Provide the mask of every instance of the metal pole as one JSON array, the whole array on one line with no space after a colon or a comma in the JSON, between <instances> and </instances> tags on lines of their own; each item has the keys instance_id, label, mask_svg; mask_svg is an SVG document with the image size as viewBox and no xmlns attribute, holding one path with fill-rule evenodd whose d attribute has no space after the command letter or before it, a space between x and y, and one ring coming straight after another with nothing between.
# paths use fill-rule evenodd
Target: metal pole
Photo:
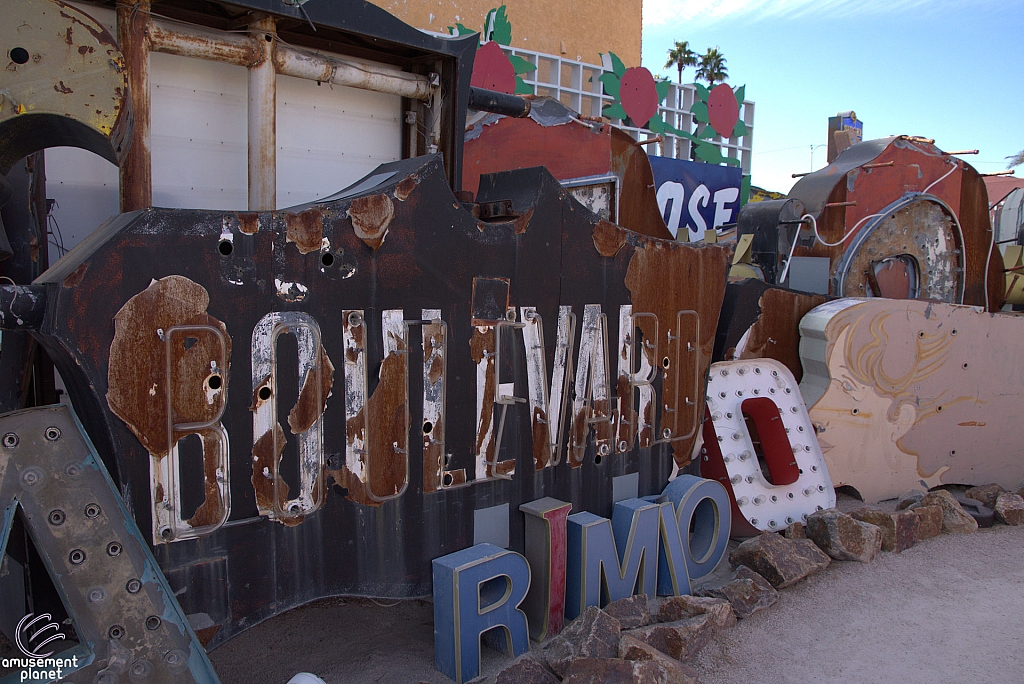
<instances>
[{"instance_id":1,"label":"metal pole","mask_svg":"<svg viewBox=\"0 0 1024 684\"><path fill-rule=\"evenodd\" d=\"M248 206L250 211L271 211L276 209L276 72L274 64L274 52L276 44L276 21L269 17L250 24L250 30L259 53L257 62L248 69Z\"/></svg>"},{"instance_id":2,"label":"metal pole","mask_svg":"<svg viewBox=\"0 0 1024 684\"><path fill-rule=\"evenodd\" d=\"M149 32L151 4L149 0L126 0L118 3L116 11L118 41L125 59L130 95L133 107L134 123L130 150L120 167L120 196L121 212L127 212L152 206L151 137L151 110L149 68Z\"/></svg>"}]
</instances>

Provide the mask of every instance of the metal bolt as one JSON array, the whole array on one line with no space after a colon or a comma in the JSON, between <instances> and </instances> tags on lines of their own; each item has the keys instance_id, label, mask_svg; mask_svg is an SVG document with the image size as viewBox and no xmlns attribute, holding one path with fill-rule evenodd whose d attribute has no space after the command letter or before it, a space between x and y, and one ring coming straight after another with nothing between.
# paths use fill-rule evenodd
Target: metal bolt
<instances>
[{"instance_id":1,"label":"metal bolt","mask_svg":"<svg viewBox=\"0 0 1024 684\"><path fill-rule=\"evenodd\" d=\"M66 519L66 515L63 511L59 509L55 509L49 513L48 520L51 525L58 526L62 525Z\"/></svg>"},{"instance_id":2,"label":"metal bolt","mask_svg":"<svg viewBox=\"0 0 1024 684\"><path fill-rule=\"evenodd\" d=\"M118 675L107 670L102 670L96 674L93 680L93 684L118 684L119 680Z\"/></svg>"},{"instance_id":3,"label":"metal bolt","mask_svg":"<svg viewBox=\"0 0 1024 684\"><path fill-rule=\"evenodd\" d=\"M51 426L46 429L44 433L45 438L49 441L55 441L61 438L61 430L55 426Z\"/></svg>"},{"instance_id":4,"label":"metal bolt","mask_svg":"<svg viewBox=\"0 0 1024 684\"><path fill-rule=\"evenodd\" d=\"M125 630L123 626L115 624L116 625L111 626L108 632L108 637L115 640L119 640L125 636Z\"/></svg>"},{"instance_id":5,"label":"metal bolt","mask_svg":"<svg viewBox=\"0 0 1024 684\"><path fill-rule=\"evenodd\" d=\"M69 553L69 562L73 565L80 565L85 562L86 557L86 553L81 549L75 549Z\"/></svg>"},{"instance_id":6,"label":"metal bolt","mask_svg":"<svg viewBox=\"0 0 1024 684\"><path fill-rule=\"evenodd\" d=\"M138 593L141 589L141 580L133 578L129 580L126 584L126 589L130 594L134 594Z\"/></svg>"},{"instance_id":7,"label":"metal bolt","mask_svg":"<svg viewBox=\"0 0 1024 684\"><path fill-rule=\"evenodd\" d=\"M92 519L96 518L101 514L101 509L99 505L95 503L92 503L87 505L84 512L86 517Z\"/></svg>"},{"instance_id":8,"label":"metal bolt","mask_svg":"<svg viewBox=\"0 0 1024 684\"><path fill-rule=\"evenodd\" d=\"M112 557L115 557L120 555L122 551L122 547L120 543L116 542L112 542L107 545L106 550L107 554Z\"/></svg>"},{"instance_id":9,"label":"metal bolt","mask_svg":"<svg viewBox=\"0 0 1024 684\"><path fill-rule=\"evenodd\" d=\"M19 442L18 436L14 433L6 433L3 438L3 445L8 448L13 448L17 446Z\"/></svg>"},{"instance_id":10,"label":"metal bolt","mask_svg":"<svg viewBox=\"0 0 1024 684\"><path fill-rule=\"evenodd\" d=\"M183 651L176 649L165 654L164 661L167 667L173 672L183 671L187 666L187 656Z\"/></svg>"},{"instance_id":11,"label":"metal bolt","mask_svg":"<svg viewBox=\"0 0 1024 684\"><path fill-rule=\"evenodd\" d=\"M129 671L129 678L134 683L144 682L148 681L153 671L153 666L148 660L140 660L133 663Z\"/></svg>"},{"instance_id":12,"label":"metal bolt","mask_svg":"<svg viewBox=\"0 0 1024 684\"><path fill-rule=\"evenodd\" d=\"M43 477L42 471L36 467L28 467L22 474L22 483L27 487L34 487L42 481Z\"/></svg>"}]
</instances>

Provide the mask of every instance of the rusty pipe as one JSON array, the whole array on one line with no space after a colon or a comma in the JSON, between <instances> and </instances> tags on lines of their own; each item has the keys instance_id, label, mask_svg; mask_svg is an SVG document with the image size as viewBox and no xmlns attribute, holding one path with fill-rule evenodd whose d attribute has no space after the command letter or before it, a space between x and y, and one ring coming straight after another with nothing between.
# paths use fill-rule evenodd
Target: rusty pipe
<instances>
[{"instance_id":1,"label":"rusty pipe","mask_svg":"<svg viewBox=\"0 0 1024 684\"><path fill-rule=\"evenodd\" d=\"M274 54L276 43L276 21L271 16L249 24L254 37L252 44L259 51L258 62L248 68L248 207L250 211L272 211L276 209L276 74L274 63Z\"/></svg>"},{"instance_id":2,"label":"rusty pipe","mask_svg":"<svg viewBox=\"0 0 1024 684\"><path fill-rule=\"evenodd\" d=\"M127 212L152 206L151 125L151 105L149 72L150 50L149 32L151 4L149 0L137 0L133 2L119 2L116 9L117 25L117 38L125 60L134 121L129 151L119 168L120 200L120 211Z\"/></svg>"},{"instance_id":3,"label":"rusty pipe","mask_svg":"<svg viewBox=\"0 0 1024 684\"><path fill-rule=\"evenodd\" d=\"M499 114L515 118L524 118L529 116L532 105L530 100L516 95L475 87L470 87L469 109Z\"/></svg>"},{"instance_id":4,"label":"rusty pipe","mask_svg":"<svg viewBox=\"0 0 1024 684\"><path fill-rule=\"evenodd\" d=\"M389 70L374 66L362 66L346 60L341 60L313 54L283 46L278 46L274 58L275 69L282 75L395 95L421 101L429 101L434 90L428 78L421 75Z\"/></svg>"},{"instance_id":5,"label":"rusty pipe","mask_svg":"<svg viewBox=\"0 0 1024 684\"><path fill-rule=\"evenodd\" d=\"M167 21L155 20L150 22L149 31L151 51L226 63L247 67L256 63L260 57L260 52L252 39L243 34L231 34L195 26L172 26Z\"/></svg>"},{"instance_id":6,"label":"rusty pipe","mask_svg":"<svg viewBox=\"0 0 1024 684\"><path fill-rule=\"evenodd\" d=\"M980 173L979 175L985 177L1004 176L1015 175L1015 169L1011 169L1009 170L1000 171L996 172Z\"/></svg>"},{"instance_id":7,"label":"rusty pipe","mask_svg":"<svg viewBox=\"0 0 1024 684\"><path fill-rule=\"evenodd\" d=\"M964 150L959 150L946 152L946 154L951 155L975 155L979 154L979 149L966 149Z\"/></svg>"}]
</instances>

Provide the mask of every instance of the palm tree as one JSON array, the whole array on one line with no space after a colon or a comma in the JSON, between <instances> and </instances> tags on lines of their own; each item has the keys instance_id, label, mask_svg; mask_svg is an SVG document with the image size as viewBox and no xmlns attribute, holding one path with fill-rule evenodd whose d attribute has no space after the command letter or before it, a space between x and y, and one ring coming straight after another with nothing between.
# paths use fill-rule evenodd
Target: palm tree
<instances>
[{"instance_id":1,"label":"palm tree","mask_svg":"<svg viewBox=\"0 0 1024 684\"><path fill-rule=\"evenodd\" d=\"M706 80L709 84L709 89L713 87L716 81L723 82L727 79L728 75L726 65L726 60L717 46L714 48L708 48L707 52L699 57L699 66L696 73L697 78Z\"/></svg>"},{"instance_id":2,"label":"palm tree","mask_svg":"<svg viewBox=\"0 0 1024 684\"><path fill-rule=\"evenodd\" d=\"M1009 163L1008 164L1007 169L1011 169L1017 166L1024 164L1024 150L1022 150L1016 154L1006 157Z\"/></svg>"},{"instance_id":3,"label":"palm tree","mask_svg":"<svg viewBox=\"0 0 1024 684\"><path fill-rule=\"evenodd\" d=\"M687 41L674 41L675 48L668 50L668 59L665 64L665 68L669 68L675 66L678 70L678 83L681 83L681 75L684 68L697 65L697 54L690 49Z\"/></svg>"},{"instance_id":4,"label":"palm tree","mask_svg":"<svg viewBox=\"0 0 1024 684\"><path fill-rule=\"evenodd\" d=\"M683 69L688 66L697 66L697 55L689 48L688 41L674 41L674 48L668 51L668 59L665 64L665 69L674 66L678 68L678 82L681 86L681 77ZM677 90L679 101L678 105L681 109L682 88Z\"/></svg>"}]
</instances>

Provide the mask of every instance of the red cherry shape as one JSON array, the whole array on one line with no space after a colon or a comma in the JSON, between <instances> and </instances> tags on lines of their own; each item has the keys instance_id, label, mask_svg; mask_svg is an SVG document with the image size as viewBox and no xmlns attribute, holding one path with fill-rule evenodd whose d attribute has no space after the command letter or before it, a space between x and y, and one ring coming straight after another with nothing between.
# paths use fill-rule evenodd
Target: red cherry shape
<instances>
[{"instance_id":1,"label":"red cherry shape","mask_svg":"<svg viewBox=\"0 0 1024 684\"><path fill-rule=\"evenodd\" d=\"M655 81L649 70L643 67L633 67L626 70L620 80L620 101L624 110L635 126L644 126L657 112L659 100Z\"/></svg>"},{"instance_id":2,"label":"red cherry shape","mask_svg":"<svg viewBox=\"0 0 1024 684\"><path fill-rule=\"evenodd\" d=\"M725 138L730 138L739 118L739 106L732 88L726 84L719 84L710 91L707 104L709 123L718 134Z\"/></svg>"},{"instance_id":3,"label":"red cherry shape","mask_svg":"<svg viewBox=\"0 0 1024 684\"><path fill-rule=\"evenodd\" d=\"M503 52L499 44L493 41L489 41L478 49L475 58L471 81L471 86L510 94L514 93L516 86L516 76L514 68L507 56Z\"/></svg>"}]
</instances>

